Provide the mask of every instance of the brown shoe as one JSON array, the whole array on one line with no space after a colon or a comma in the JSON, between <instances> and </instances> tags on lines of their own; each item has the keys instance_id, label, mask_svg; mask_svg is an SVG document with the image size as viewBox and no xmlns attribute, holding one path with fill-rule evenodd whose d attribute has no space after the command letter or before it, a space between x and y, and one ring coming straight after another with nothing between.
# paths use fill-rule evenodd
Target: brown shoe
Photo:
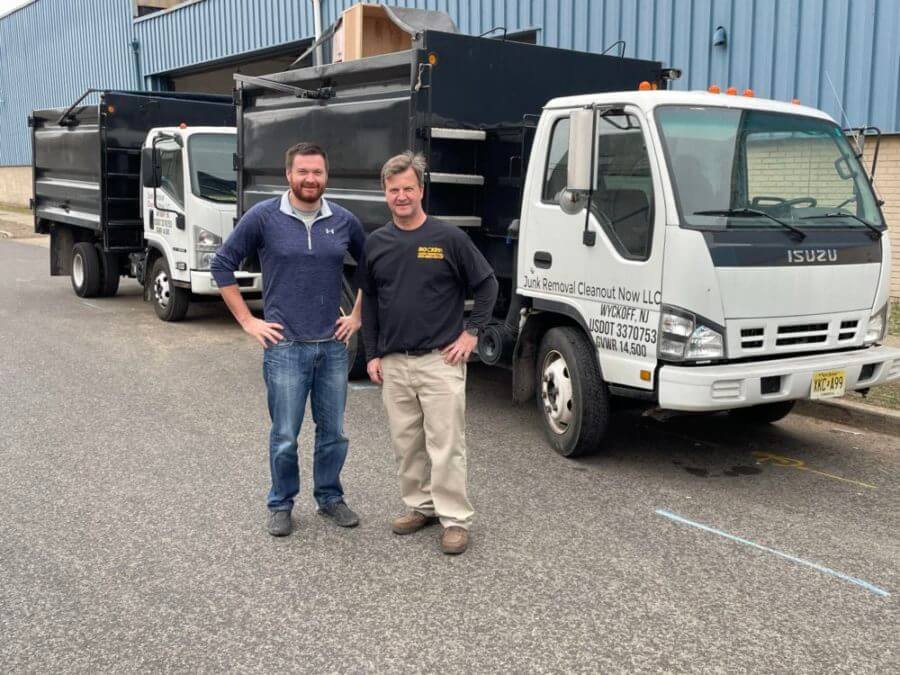
<instances>
[{"instance_id":1,"label":"brown shoe","mask_svg":"<svg viewBox=\"0 0 900 675\"><path fill-rule=\"evenodd\" d=\"M442 552L449 555L457 555L466 551L468 543L468 533L466 529L458 526L452 526L445 529L442 534L440 543Z\"/></svg>"},{"instance_id":2,"label":"brown shoe","mask_svg":"<svg viewBox=\"0 0 900 675\"><path fill-rule=\"evenodd\" d=\"M410 534L436 522L437 518L423 514L417 511L411 511L395 518L392 522L392 530L395 534L402 535Z\"/></svg>"}]
</instances>

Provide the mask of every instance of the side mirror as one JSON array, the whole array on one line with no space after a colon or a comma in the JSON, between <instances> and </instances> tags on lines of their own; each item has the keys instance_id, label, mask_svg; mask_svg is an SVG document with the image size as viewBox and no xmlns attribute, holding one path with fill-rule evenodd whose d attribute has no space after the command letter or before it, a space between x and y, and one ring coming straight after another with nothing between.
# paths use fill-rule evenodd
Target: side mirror
<instances>
[{"instance_id":1,"label":"side mirror","mask_svg":"<svg viewBox=\"0 0 900 675\"><path fill-rule=\"evenodd\" d=\"M834 161L834 165L836 172L841 179L848 180L856 177L856 172L850 163L848 157L844 157L842 156Z\"/></svg>"},{"instance_id":2,"label":"side mirror","mask_svg":"<svg viewBox=\"0 0 900 675\"><path fill-rule=\"evenodd\" d=\"M570 113L569 137L568 142L567 189L570 192L580 193L587 192L591 189L594 122L595 111L591 109L580 109Z\"/></svg>"},{"instance_id":3,"label":"side mirror","mask_svg":"<svg viewBox=\"0 0 900 675\"><path fill-rule=\"evenodd\" d=\"M148 188L156 188L160 187L159 155L154 147L149 147L141 149L141 178L143 187Z\"/></svg>"}]
</instances>

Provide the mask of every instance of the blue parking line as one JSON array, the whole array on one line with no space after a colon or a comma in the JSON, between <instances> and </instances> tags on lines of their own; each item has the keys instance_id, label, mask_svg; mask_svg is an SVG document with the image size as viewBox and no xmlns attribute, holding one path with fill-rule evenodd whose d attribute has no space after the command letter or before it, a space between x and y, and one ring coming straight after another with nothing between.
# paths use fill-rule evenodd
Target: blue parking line
<instances>
[{"instance_id":1,"label":"blue parking line","mask_svg":"<svg viewBox=\"0 0 900 675\"><path fill-rule=\"evenodd\" d=\"M655 513L677 522L697 528L775 555L793 562L810 567L814 569L859 586L882 597L887 597L891 594L886 590L873 584L826 567L742 538L712 527L693 521L663 509L656 509Z\"/></svg>"}]
</instances>

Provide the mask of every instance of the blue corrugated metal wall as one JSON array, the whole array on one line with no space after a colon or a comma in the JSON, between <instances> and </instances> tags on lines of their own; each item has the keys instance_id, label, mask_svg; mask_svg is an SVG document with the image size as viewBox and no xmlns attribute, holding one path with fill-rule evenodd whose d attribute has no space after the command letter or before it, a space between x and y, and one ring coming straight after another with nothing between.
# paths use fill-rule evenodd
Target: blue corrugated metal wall
<instances>
[{"instance_id":1,"label":"blue corrugated metal wall","mask_svg":"<svg viewBox=\"0 0 900 675\"><path fill-rule=\"evenodd\" d=\"M39 0L0 19L0 165L25 165L31 163L30 136L26 121L32 109L69 105L88 88L138 88L138 79L130 44L132 40L131 3L127 0L95 0L76 2L69 0Z\"/></svg>"},{"instance_id":2,"label":"blue corrugated metal wall","mask_svg":"<svg viewBox=\"0 0 900 675\"><path fill-rule=\"evenodd\" d=\"M388 4L448 11L463 32L479 34L499 25L511 30L538 27L541 44L599 52L620 39L626 41L625 55L657 59L685 71L677 89L702 89L711 83L753 88L758 95L786 100L795 96L842 119L840 99L851 124L876 124L886 131L900 130L900 0L389 0ZM132 21L130 0L39 0L0 21L0 165L29 163L29 151L23 119L31 108L68 103L87 86L135 87L135 77L130 42L133 35L139 42L144 77L311 37L313 32L310 0L195 0L173 10ZM355 0L322 0L324 27ZM712 46L712 34L718 25L727 31L727 46Z\"/></svg>"},{"instance_id":3,"label":"blue corrugated metal wall","mask_svg":"<svg viewBox=\"0 0 900 675\"><path fill-rule=\"evenodd\" d=\"M206 62L309 38L314 34L311 2L307 0L202 0L168 12L147 16L135 21L135 32L142 46L144 72L149 75L192 66Z\"/></svg>"}]
</instances>

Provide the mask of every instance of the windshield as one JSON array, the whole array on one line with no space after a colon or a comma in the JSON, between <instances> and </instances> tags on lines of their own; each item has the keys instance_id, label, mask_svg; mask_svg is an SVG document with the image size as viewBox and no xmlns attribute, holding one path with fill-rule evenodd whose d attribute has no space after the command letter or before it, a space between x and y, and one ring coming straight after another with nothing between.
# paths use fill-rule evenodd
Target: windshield
<instances>
[{"instance_id":1,"label":"windshield","mask_svg":"<svg viewBox=\"0 0 900 675\"><path fill-rule=\"evenodd\" d=\"M774 218L800 229L825 228L866 228L866 223L881 228L884 224L868 179L845 136L836 125L828 121L809 117L752 110L727 109L718 107L660 106L655 112L666 152L683 226L709 229L779 227ZM737 214L697 215L697 212L744 210L761 212L756 214L747 211Z\"/></svg>"},{"instance_id":2,"label":"windshield","mask_svg":"<svg viewBox=\"0 0 900 675\"><path fill-rule=\"evenodd\" d=\"M188 143L190 166L191 190L195 196L215 202L226 203L236 203L236 172L233 167L233 155L236 150L236 136L229 134L197 134L190 137Z\"/></svg>"}]
</instances>

